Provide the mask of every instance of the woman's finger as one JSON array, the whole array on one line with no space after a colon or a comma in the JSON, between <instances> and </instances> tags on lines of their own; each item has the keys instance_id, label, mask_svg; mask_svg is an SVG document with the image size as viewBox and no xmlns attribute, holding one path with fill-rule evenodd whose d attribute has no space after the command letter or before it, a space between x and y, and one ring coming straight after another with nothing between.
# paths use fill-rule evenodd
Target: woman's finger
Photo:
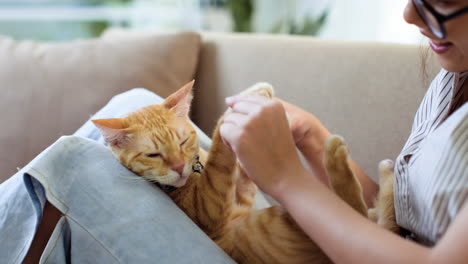
<instances>
[{"instance_id":1,"label":"woman's finger","mask_svg":"<svg viewBox=\"0 0 468 264\"><path fill-rule=\"evenodd\" d=\"M266 103L271 99L256 95L237 95L235 96L227 97L225 100L226 104L231 107L235 104L241 102L249 102L255 104L262 105Z\"/></svg>"},{"instance_id":2,"label":"woman's finger","mask_svg":"<svg viewBox=\"0 0 468 264\"><path fill-rule=\"evenodd\" d=\"M231 123L237 126L237 129L240 129L245 126L245 125L248 121L248 116L244 114L235 112L231 112L224 117L223 120L224 123Z\"/></svg>"},{"instance_id":3,"label":"woman's finger","mask_svg":"<svg viewBox=\"0 0 468 264\"><path fill-rule=\"evenodd\" d=\"M224 123L220 125L219 132L224 142L227 145L233 150L234 150L233 146L237 146L237 143L240 135L240 131L241 131L238 126L233 123L229 122L224 122Z\"/></svg>"},{"instance_id":4,"label":"woman's finger","mask_svg":"<svg viewBox=\"0 0 468 264\"><path fill-rule=\"evenodd\" d=\"M261 105L257 104L258 103L253 103L249 101L239 101L230 106L233 111L234 112L243 114L247 114L247 115L260 109Z\"/></svg>"}]
</instances>

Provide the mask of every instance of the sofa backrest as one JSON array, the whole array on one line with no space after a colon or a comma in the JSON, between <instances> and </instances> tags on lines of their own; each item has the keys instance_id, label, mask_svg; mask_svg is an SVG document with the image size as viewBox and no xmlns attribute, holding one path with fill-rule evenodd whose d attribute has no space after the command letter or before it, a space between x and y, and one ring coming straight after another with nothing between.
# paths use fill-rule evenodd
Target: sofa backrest
<instances>
[{"instance_id":1,"label":"sofa backrest","mask_svg":"<svg viewBox=\"0 0 468 264\"><path fill-rule=\"evenodd\" d=\"M386 158L395 159L404 144L409 132L415 112L432 78L439 70L433 58L429 58L427 67L428 75L426 82L422 75L420 46L407 45L328 41L305 37L258 35L204 33L196 80L195 101L193 112L195 121L205 132L210 133L217 119L225 109L224 97L238 93L256 82L263 81L269 82L275 87L278 96L303 108L314 114L334 133L342 135L348 143L352 156L370 176L377 177L377 162Z\"/></svg>"},{"instance_id":2,"label":"sofa backrest","mask_svg":"<svg viewBox=\"0 0 468 264\"><path fill-rule=\"evenodd\" d=\"M430 80L438 70L432 57L429 61L428 68L429 76L425 84L421 75L420 52L418 46L405 45L327 41L306 37L259 35L202 33L202 47L200 53L198 37L192 35L172 38L163 37L124 31L117 40L107 39L104 45L90 42L67 44L45 44L30 42L17 43L9 39L0 39L0 55L5 67L0 67L0 81L4 93L0 99L4 126L8 124L0 134L0 183L11 175L17 167L21 167L61 135L73 133L89 116L101 107L115 94L138 86L147 88L165 96L192 78L193 69L198 58L195 91L195 101L192 114L195 122L209 135L217 119L225 109L224 97L237 93L258 81L266 81L273 84L279 97L296 104L317 115L332 132L343 135L350 146L351 154L369 175L376 176L377 161L386 158L395 158L406 140L414 114ZM157 65L161 57L171 62L162 69ZM146 63L141 63L141 55ZM155 81L162 78L165 82Z\"/></svg>"},{"instance_id":3,"label":"sofa backrest","mask_svg":"<svg viewBox=\"0 0 468 264\"><path fill-rule=\"evenodd\" d=\"M5 37L0 37L0 85L2 93L0 97L0 119L2 123L2 130L0 134L0 183L15 173L18 167L23 167L33 158L62 135L72 134L93 114L107 103L114 95L136 87L144 87L163 96L167 96L192 79L195 73L200 45L200 35L193 33L181 33L179 34L154 34L146 36L134 36L123 39L103 39L83 40L65 43L47 43L28 41L18 41Z\"/></svg>"}]
</instances>

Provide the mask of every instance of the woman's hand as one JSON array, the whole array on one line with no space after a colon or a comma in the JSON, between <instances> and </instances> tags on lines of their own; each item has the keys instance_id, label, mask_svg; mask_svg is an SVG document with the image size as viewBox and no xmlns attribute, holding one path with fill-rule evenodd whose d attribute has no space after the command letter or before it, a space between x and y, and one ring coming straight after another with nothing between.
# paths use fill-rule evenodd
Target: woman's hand
<instances>
[{"instance_id":1,"label":"woman's hand","mask_svg":"<svg viewBox=\"0 0 468 264\"><path fill-rule=\"evenodd\" d=\"M280 101L289 117L290 127L296 146L302 151L308 148L317 148L321 151L324 142L330 135L329 131L323 126L319 119L310 113L300 108L281 99L276 99Z\"/></svg>"},{"instance_id":2,"label":"woman's hand","mask_svg":"<svg viewBox=\"0 0 468 264\"><path fill-rule=\"evenodd\" d=\"M290 119L290 125L294 140L296 145L303 155L312 170L313 174L326 185L328 185L328 177L325 168L323 164L324 146L325 141L331 134L321 121L312 114L307 112L300 108L285 101L279 100L283 105ZM360 182L363 188L365 200L369 206L373 204L378 187L354 161L350 159L350 165Z\"/></svg>"},{"instance_id":3,"label":"woman's hand","mask_svg":"<svg viewBox=\"0 0 468 264\"><path fill-rule=\"evenodd\" d=\"M330 133L327 128L323 126L319 119L314 116L313 114L309 113L298 107L285 101L278 99L282 104L286 111L289 117L290 127L296 146L300 150L312 171L315 176L324 184L328 186L328 179L323 162L324 144L326 140L330 135Z\"/></svg>"},{"instance_id":4,"label":"woman's hand","mask_svg":"<svg viewBox=\"0 0 468 264\"><path fill-rule=\"evenodd\" d=\"M282 103L275 99L268 99L257 96L234 96L226 99L226 103L232 110L232 112L225 114L224 121L220 128L220 133L223 138L231 147L236 154L241 164L248 176L252 178L261 189L275 198L286 188L291 189L285 185L298 184L302 181L309 175L300 162Z\"/></svg>"}]
</instances>

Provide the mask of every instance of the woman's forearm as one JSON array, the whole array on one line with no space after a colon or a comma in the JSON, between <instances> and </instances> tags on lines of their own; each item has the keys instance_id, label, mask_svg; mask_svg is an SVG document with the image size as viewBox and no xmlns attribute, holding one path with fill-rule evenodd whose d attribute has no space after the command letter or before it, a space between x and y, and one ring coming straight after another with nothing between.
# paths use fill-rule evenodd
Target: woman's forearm
<instances>
[{"instance_id":1,"label":"woman's forearm","mask_svg":"<svg viewBox=\"0 0 468 264\"><path fill-rule=\"evenodd\" d=\"M429 256L430 250L400 237L379 227L356 212L327 188L315 179L308 184L302 184L293 188L295 192L285 193L277 198L289 212L302 228L321 248L335 263L427 263Z\"/></svg>"},{"instance_id":2,"label":"woman's forearm","mask_svg":"<svg viewBox=\"0 0 468 264\"><path fill-rule=\"evenodd\" d=\"M302 140L296 144L297 147L300 151L307 162L313 173L320 181L326 185L330 184L329 183L325 168L323 164L324 146L325 141L331 134L324 126L319 133L314 133L314 135L310 135L306 134Z\"/></svg>"},{"instance_id":3,"label":"woman's forearm","mask_svg":"<svg viewBox=\"0 0 468 264\"><path fill-rule=\"evenodd\" d=\"M276 99L281 103L288 114L289 118L289 124L296 145L303 155L314 175L320 179L324 184L328 185L328 179L325 168L323 164L324 142L332 135L329 131L315 115L311 114L296 106L280 99ZM361 183L363 189L366 202L369 206L372 204L378 189L378 187L354 161L349 161L352 169Z\"/></svg>"}]
</instances>

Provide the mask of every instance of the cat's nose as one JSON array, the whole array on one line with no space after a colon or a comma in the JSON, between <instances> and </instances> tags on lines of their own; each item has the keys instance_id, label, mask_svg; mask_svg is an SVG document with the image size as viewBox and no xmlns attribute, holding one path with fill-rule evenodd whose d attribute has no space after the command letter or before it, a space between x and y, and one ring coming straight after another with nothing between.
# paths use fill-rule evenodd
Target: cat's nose
<instances>
[{"instance_id":1,"label":"cat's nose","mask_svg":"<svg viewBox=\"0 0 468 264\"><path fill-rule=\"evenodd\" d=\"M184 163L180 163L180 164L175 165L171 167L171 169L177 172L182 176L182 175L184 168L185 163L184 165Z\"/></svg>"}]
</instances>

